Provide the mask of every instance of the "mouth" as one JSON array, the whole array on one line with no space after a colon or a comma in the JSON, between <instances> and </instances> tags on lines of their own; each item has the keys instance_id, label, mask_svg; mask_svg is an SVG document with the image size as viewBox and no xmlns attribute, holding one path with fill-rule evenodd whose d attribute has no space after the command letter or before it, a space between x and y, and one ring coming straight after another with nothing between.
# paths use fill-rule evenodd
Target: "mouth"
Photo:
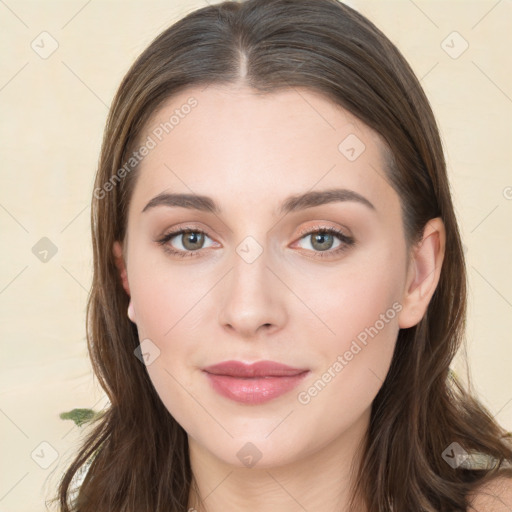
<instances>
[{"instance_id":1,"label":"mouth","mask_svg":"<svg viewBox=\"0 0 512 512\"><path fill-rule=\"evenodd\" d=\"M262 361L251 364L247 364L240 361L226 361L203 369L213 389L221 395L236 402L255 405L267 402L290 391L297 386L304 377L309 373L309 369L297 368L271 361Z\"/></svg>"}]
</instances>

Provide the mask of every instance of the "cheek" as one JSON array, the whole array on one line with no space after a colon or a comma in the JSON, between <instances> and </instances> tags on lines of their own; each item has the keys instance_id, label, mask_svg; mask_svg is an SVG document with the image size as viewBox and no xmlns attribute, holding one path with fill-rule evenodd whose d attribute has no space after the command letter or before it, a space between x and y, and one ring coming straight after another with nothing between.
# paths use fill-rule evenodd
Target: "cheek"
<instances>
[{"instance_id":1,"label":"cheek","mask_svg":"<svg viewBox=\"0 0 512 512\"><path fill-rule=\"evenodd\" d=\"M305 277L298 278L294 284L294 291L299 295L306 298L307 305L326 326L324 339L328 347L338 350L343 349L347 343L359 336L363 340L366 330L376 325L378 330L397 330L398 323L397 310L401 309L400 303L402 296L401 292L403 285L402 264L397 255L383 247L382 250L359 256L356 260L326 273L325 270L314 274L297 273Z\"/></svg>"},{"instance_id":2,"label":"cheek","mask_svg":"<svg viewBox=\"0 0 512 512\"><path fill-rule=\"evenodd\" d=\"M142 279L136 281L132 292L140 341L148 338L155 345L153 349L157 355L147 367L148 374L157 393L166 408L174 418L191 437L199 437L205 421L205 403L201 394L201 389L197 389L200 372L193 365L199 355L204 356L210 344L204 342L205 329L200 326L211 325L210 319L212 304L205 296L205 290L210 289L203 284L190 280L187 272L167 269L165 274L154 267L141 272Z\"/></svg>"},{"instance_id":3,"label":"cheek","mask_svg":"<svg viewBox=\"0 0 512 512\"><path fill-rule=\"evenodd\" d=\"M201 424L196 418L203 418L201 391L197 389L199 372L195 364L208 358L208 352L212 340L204 338L207 332L212 333L213 320L215 316L214 284L219 278L212 278L212 271L202 271L192 267L171 263L160 257L151 262L143 252L133 252L128 261L132 264L129 270L131 295L134 306L139 339L152 341L148 346L153 355L147 369L150 378L160 398L168 410L192 437Z\"/></svg>"},{"instance_id":4,"label":"cheek","mask_svg":"<svg viewBox=\"0 0 512 512\"><path fill-rule=\"evenodd\" d=\"M396 255L384 249L381 253L375 252L372 258L363 259L343 272L321 281L323 293L315 292L309 279L303 283L302 292L308 299L308 304L328 328L323 329L321 335L310 330L310 339L315 339L314 352L321 363L302 390L303 394L298 396L299 403L306 405L315 402L317 407L323 410L322 416L330 417L340 409L332 409L332 404L349 405L354 411L368 407L383 383L391 362L398 332L398 315L401 310L402 267ZM334 423L341 421L335 418Z\"/></svg>"},{"instance_id":5,"label":"cheek","mask_svg":"<svg viewBox=\"0 0 512 512\"><path fill-rule=\"evenodd\" d=\"M343 286L337 285L327 290L324 300L317 302L318 313L333 332L326 331L324 335L315 337L314 355L322 362L298 391L296 397L303 418L312 432L321 431L326 439L334 438L341 432L348 430L370 407L385 379L392 359L398 331L398 314L401 309L399 287L389 273L371 271L367 268L365 273L356 273L350 276L346 275Z\"/></svg>"},{"instance_id":6,"label":"cheek","mask_svg":"<svg viewBox=\"0 0 512 512\"><path fill-rule=\"evenodd\" d=\"M130 288L140 337L144 336L165 342L172 339L175 332L184 329L191 328L190 321L195 325L198 312L204 313L201 303L212 286L212 277L206 273L189 266L173 263L162 257L155 258L150 262L142 253L133 255L131 262L132 267L129 271L130 279Z\"/></svg>"}]
</instances>

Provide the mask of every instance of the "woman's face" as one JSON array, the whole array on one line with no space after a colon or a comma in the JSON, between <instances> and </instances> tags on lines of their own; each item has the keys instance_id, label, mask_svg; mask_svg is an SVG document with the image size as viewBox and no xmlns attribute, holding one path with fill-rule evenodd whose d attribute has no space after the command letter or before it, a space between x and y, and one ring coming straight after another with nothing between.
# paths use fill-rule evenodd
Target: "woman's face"
<instances>
[{"instance_id":1,"label":"woman's face","mask_svg":"<svg viewBox=\"0 0 512 512\"><path fill-rule=\"evenodd\" d=\"M318 94L304 89L292 89L263 96L250 89L212 86L184 90L158 110L141 138L140 167L129 209L124 257L133 312L150 378L163 403L188 434L193 445L228 464L270 466L294 461L342 441L356 440L368 420L370 407L387 374L404 310L401 303L408 284L408 265L399 198L384 177L383 148L377 135L356 118ZM214 376L204 371L205 367L232 360L247 363L271 361L296 368L295 376L269 375L268 367L259 378ZM191 194L197 199L179 202L166 194ZM159 244L170 232L188 228L191 234L176 234Z\"/></svg>"}]
</instances>

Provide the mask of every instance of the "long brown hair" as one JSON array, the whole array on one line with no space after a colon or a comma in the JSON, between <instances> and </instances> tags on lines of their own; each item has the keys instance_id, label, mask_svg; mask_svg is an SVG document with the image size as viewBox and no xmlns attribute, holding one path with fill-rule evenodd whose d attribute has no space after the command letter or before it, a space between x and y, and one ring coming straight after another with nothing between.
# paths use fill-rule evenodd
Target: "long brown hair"
<instances>
[{"instance_id":1,"label":"long brown hair","mask_svg":"<svg viewBox=\"0 0 512 512\"><path fill-rule=\"evenodd\" d=\"M151 115L168 98L188 87L216 83L244 83L263 93L294 87L308 87L351 112L379 134L388 148L387 178L400 197L407 244L416 243L429 219L441 216L446 228L446 250L439 283L424 317L417 326L400 330L388 375L372 405L370 424L352 495L363 500L369 512L462 511L467 509L469 492L499 474L511 475L506 463L512 460L512 449L504 431L467 388L450 371L450 364L463 340L466 311L466 272L462 246L452 202L441 141L431 107L411 68L391 41L364 16L335 0L250 0L241 2L228 1L196 10L161 33L138 58L121 82L108 116L92 202L93 282L87 309L88 348L93 368L111 403L106 413L90 425L90 431L77 456L60 481L58 498L62 512L135 512L186 511L193 481L186 433L168 412L152 385L145 367L133 354L139 343L136 327L127 317L128 297L119 278L112 251L113 242L125 238L128 205L137 175L137 165L121 173ZM487 456L490 463L481 467L448 464L442 454L451 446ZM91 464L76 498L70 503L70 483L86 462Z\"/></svg>"}]
</instances>

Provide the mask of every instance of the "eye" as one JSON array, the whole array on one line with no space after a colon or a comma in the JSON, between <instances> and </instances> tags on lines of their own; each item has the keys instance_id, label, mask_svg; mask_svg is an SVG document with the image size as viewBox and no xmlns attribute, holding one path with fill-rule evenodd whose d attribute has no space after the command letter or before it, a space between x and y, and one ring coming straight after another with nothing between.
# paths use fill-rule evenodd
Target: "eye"
<instances>
[{"instance_id":1,"label":"eye","mask_svg":"<svg viewBox=\"0 0 512 512\"><path fill-rule=\"evenodd\" d=\"M313 253L313 257L318 257L322 258L335 256L340 254L351 246L355 244L355 240L340 230L333 227L322 226L300 231L300 241L309 239L309 248L301 248ZM156 242L163 247L166 252L174 256L183 257L188 257L199 256L202 249L215 246L215 242L208 246L204 246L205 240L210 239L205 231L194 227L185 226L171 231L166 234ZM176 246L172 244L173 238L177 240ZM339 242L336 246L336 240Z\"/></svg>"},{"instance_id":2,"label":"eye","mask_svg":"<svg viewBox=\"0 0 512 512\"><path fill-rule=\"evenodd\" d=\"M160 239L156 241L164 247L165 251L180 257L195 256L194 253L199 251L204 248L205 238L208 238L207 233L199 229L191 227L182 227L182 228L169 232ZM170 242L176 238L178 242L178 248L173 247Z\"/></svg>"},{"instance_id":3,"label":"eye","mask_svg":"<svg viewBox=\"0 0 512 512\"><path fill-rule=\"evenodd\" d=\"M355 244L355 240L338 229L333 227L316 227L316 228L303 231L300 233L301 237L300 240L309 240L308 245L313 249L307 249L315 252L314 257L327 257L337 255L346 250L351 246ZM338 244L335 245L336 239L338 239Z\"/></svg>"}]
</instances>

